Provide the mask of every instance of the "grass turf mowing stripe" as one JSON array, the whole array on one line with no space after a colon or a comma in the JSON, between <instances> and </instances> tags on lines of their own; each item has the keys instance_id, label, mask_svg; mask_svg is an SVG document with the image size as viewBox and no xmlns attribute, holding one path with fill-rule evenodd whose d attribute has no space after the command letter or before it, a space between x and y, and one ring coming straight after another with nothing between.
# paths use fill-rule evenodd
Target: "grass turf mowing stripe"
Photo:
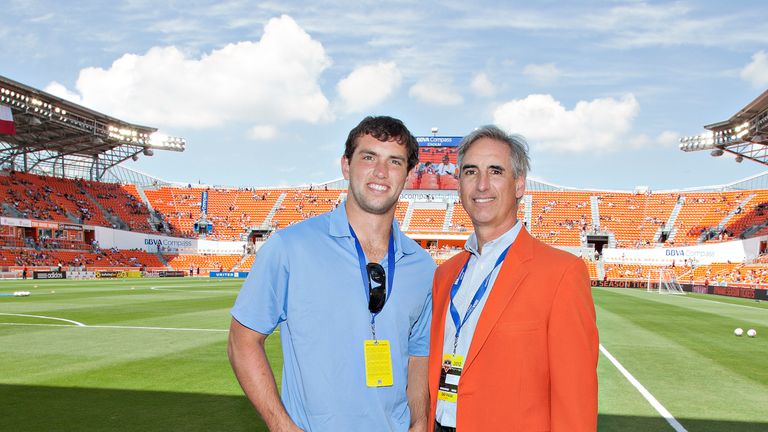
<instances>
[{"instance_id":1,"label":"grass turf mowing stripe","mask_svg":"<svg viewBox=\"0 0 768 432\"><path fill-rule=\"evenodd\" d=\"M701 430L695 426L707 422L714 426L705 430L727 432L753 430L749 425L755 425L754 430L763 430L757 424L764 426L763 408L768 401L768 375L761 365L766 353L766 340L758 338L737 338L733 336L730 320L741 320L743 315L766 315L764 310L752 311L727 305L720 307L714 302L700 302L626 289L595 289L593 293L597 311L601 340L622 362L675 416L688 430ZM741 421L736 429L719 428L731 421ZM707 308L706 312L691 309L691 305ZM624 414L621 410L613 410L618 414ZM760 321L760 316L750 318Z\"/></svg>"}]
</instances>

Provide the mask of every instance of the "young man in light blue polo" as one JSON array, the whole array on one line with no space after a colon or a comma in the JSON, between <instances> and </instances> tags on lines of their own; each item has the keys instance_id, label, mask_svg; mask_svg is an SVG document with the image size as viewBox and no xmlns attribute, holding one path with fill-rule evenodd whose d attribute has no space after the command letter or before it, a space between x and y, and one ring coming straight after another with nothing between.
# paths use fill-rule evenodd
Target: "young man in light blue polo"
<instances>
[{"instance_id":1,"label":"young man in light blue polo","mask_svg":"<svg viewBox=\"0 0 768 432\"><path fill-rule=\"evenodd\" d=\"M408 173L418 164L418 143L401 121L388 117L368 117L350 132L341 161L342 171L349 184L347 201L335 210L276 232L260 250L232 311L228 351L234 371L244 391L271 431L427 431L428 395L426 377L431 311L431 288L435 264L426 252L400 231L393 214ZM265 339L279 325L283 351L282 395L278 395L276 383L264 350Z\"/></svg>"}]
</instances>

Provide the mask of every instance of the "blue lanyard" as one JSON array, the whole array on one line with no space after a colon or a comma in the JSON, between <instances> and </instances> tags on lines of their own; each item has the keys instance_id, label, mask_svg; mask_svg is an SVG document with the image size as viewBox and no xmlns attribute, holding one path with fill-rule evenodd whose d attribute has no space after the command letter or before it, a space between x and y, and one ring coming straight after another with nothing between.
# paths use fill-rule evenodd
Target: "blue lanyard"
<instances>
[{"instance_id":1,"label":"blue lanyard","mask_svg":"<svg viewBox=\"0 0 768 432\"><path fill-rule=\"evenodd\" d=\"M488 287L491 276L503 261L511 245L510 244L502 253L497 260L493 268L485 278L474 295L462 321L454 304L454 299L462 283L469 263L469 259L467 260L452 287L450 294L450 311L452 319L456 329L454 344L454 353L455 355L458 342L458 338L462 327L467 321L483 297Z\"/></svg>"},{"instance_id":2,"label":"blue lanyard","mask_svg":"<svg viewBox=\"0 0 768 432\"><path fill-rule=\"evenodd\" d=\"M355 245L358 257L365 296L370 302L369 281L368 274L366 268L366 257L358 238L350 224L349 226L349 230L355 241ZM395 267L394 232L394 228L392 228L390 234L388 245L388 266L386 274L387 278L386 296L384 300L389 301L394 279ZM372 314L371 321L372 327L373 325L377 314Z\"/></svg>"}]
</instances>

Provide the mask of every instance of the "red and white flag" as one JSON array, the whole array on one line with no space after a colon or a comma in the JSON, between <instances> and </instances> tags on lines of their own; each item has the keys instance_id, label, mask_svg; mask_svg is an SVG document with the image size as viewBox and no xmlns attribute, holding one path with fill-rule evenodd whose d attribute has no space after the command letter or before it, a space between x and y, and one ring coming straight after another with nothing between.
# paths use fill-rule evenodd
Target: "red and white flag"
<instances>
[{"instance_id":1,"label":"red and white flag","mask_svg":"<svg viewBox=\"0 0 768 432\"><path fill-rule=\"evenodd\" d=\"M11 109L10 107L4 105L0 105L0 134L12 135L16 135L16 130Z\"/></svg>"}]
</instances>

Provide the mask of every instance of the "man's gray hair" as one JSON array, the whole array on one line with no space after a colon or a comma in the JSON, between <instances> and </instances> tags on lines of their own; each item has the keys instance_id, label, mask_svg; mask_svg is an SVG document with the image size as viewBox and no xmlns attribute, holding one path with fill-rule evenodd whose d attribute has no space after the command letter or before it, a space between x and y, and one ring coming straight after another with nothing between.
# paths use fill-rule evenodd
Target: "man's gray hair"
<instances>
[{"instance_id":1,"label":"man's gray hair","mask_svg":"<svg viewBox=\"0 0 768 432\"><path fill-rule=\"evenodd\" d=\"M530 159L528 153L528 145L522 136L508 134L494 125L486 125L476 129L462 139L458 148L458 162L460 176L463 165L463 159L465 154L474 142L482 138L498 141L507 145L510 149L512 166L514 176L526 178L527 174L530 169Z\"/></svg>"}]
</instances>

